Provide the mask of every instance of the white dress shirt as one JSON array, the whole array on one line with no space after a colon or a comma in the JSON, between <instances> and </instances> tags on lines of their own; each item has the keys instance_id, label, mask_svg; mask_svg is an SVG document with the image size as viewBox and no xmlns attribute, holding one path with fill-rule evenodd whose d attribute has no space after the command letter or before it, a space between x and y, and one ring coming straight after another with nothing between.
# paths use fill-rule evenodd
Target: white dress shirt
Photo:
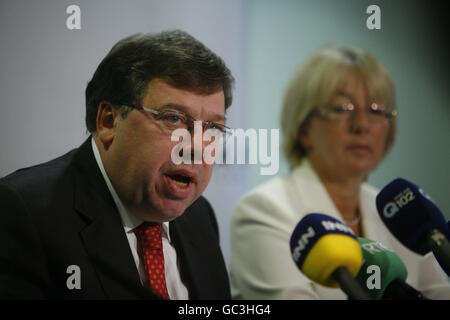
<instances>
[{"instance_id":1,"label":"white dress shirt","mask_svg":"<svg viewBox=\"0 0 450 320\"><path fill-rule=\"evenodd\" d=\"M293 230L302 217L309 213L323 213L342 221L342 216L309 162L305 159L301 165L293 170L289 176L277 177L254 189L242 198L233 212L231 226L231 285L233 298L250 299L346 299L347 297L342 290L325 287L310 280L298 269L292 258L289 243ZM450 281L431 253L421 256L404 247L387 229L378 214L375 201L378 190L363 182L360 190L359 207L362 218L362 236L381 243L395 252L405 264L408 272L407 282L430 299L450 299Z\"/></svg>"},{"instance_id":2,"label":"white dress shirt","mask_svg":"<svg viewBox=\"0 0 450 320\"><path fill-rule=\"evenodd\" d=\"M119 212L121 218L125 233L127 237L134 260L141 279L141 283L144 284L146 279L143 262L138 253L138 241L135 228L139 226L143 221L132 214L128 212L120 198L116 192L104 168L99 151L94 139L91 139L93 152L98 165L101 172ZM181 280L180 274L178 268L176 251L171 243L169 229L169 222L165 222L161 224L162 234L162 240L164 259L166 284L169 296L171 300L186 300L189 298L187 289Z\"/></svg>"}]
</instances>

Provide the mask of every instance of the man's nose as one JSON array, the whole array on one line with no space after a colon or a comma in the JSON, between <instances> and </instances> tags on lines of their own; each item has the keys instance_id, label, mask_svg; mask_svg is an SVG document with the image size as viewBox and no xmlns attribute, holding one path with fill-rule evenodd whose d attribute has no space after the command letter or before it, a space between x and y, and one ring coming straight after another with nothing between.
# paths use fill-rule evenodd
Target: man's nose
<instances>
[{"instance_id":1,"label":"man's nose","mask_svg":"<svg viewBox=\"0 0 450 320\"><path fill-rule=\"evenodd\" d=\"M196 164L201 164L203 161L203 151L207 144L208 143L203 141L203 121L195 121L189 131L190 135L190 144L184 148L180 150L180 154L181 158L186 151L190 153L191 163Z\"/></svg>"}]
</instances>

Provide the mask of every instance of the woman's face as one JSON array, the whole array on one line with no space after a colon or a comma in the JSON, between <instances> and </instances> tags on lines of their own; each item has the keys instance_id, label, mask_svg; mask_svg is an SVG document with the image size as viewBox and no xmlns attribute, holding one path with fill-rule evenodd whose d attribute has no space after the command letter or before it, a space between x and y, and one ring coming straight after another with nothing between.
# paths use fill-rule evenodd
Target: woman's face
<instances>
[{"instance_id":1,"label":"woman's face","mask_svg":"<svg viewBox=\"0 0 450 320\"><path fill-rule=\"evenodd\" d=\"M329 120L319 116L312 116L305 132L300 135L300 141L307 150L308 158L319 176L331 179L337 179L349 177L358 177L362 179L379 164L385 153L385 147L390 125L389 121L381 122L372 122L368 117L368 108L370 104L378 101L371 101L365 84L357 74L349 74L343 80L329 102L328 106L352 103L356 109L348 120Z\"/></svg>"}]
</instances>

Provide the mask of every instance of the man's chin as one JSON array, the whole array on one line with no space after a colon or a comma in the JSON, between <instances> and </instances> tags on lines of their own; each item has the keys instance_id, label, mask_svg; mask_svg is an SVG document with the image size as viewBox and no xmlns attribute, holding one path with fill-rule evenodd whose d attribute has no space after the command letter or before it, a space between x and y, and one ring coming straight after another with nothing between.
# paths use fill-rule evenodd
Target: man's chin
<instances>
[{"instance_id":1,"label":"man's chin","mask_svg":"<svg viewBox=\"0 0 450 320\"><path fill-rule=\"evenodd\" d=\"M173 220L177 218L183 214L187 208L194 201L180 200L175 200L165 199L164 201L160 201L157 205L148 204L143 206L135 207L132 211L138 218L145 221L154 222L168 222Z\"/></svg>"},{"instance_id":2,"label":"man's chin","mask_svg":"<svg viewBox=\"0 0 450 320\"><path fill-rule=\"evenodd\" d=\"M165 200L162 204L158 211L158 216L165 221L171 221L177 218L183 214L186 210L194 201L190 201L186 199L182 199L184 200Z\"/></svg>"}]
</instances>

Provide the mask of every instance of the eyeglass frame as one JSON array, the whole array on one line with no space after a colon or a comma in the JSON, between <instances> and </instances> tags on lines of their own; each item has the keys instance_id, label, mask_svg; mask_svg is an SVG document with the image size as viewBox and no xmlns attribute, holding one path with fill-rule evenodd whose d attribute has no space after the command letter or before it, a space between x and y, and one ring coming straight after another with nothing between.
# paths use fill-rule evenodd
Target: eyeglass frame
<instances>
[{"instance_id":1,"label":"eyeglass frame","mask_svg":"<svg viewBox=\"0 0 450 320\"><path fill-rule=\"evenodd\" d=\"M349 120L354 113L356 109L354 103L343 103L339 104L337 103L330 106L318 107L314 108L310 113L310 116L319 116L327 120L334 121L344 121ZM338 118L333 119L325 116L326 112L333 107L342 107L349 108L344 111L350 110L349 118L345 119L336 119ZM396 118L398 115L397 109L394 108L386 110L383 110L383 116L386 121L389 122ZM367 109L372 111L379 110L379 105L376 103L372 103ZM375 123L383 123L384 121L379 122L375 121Z\"/></svg>"},{"instance_id":2,"label":"eyeglass frame","mask_svg":"<svg viewBox=\"0 0 450 320\"><path fill-rule=\"evenodd\" d=\"M191 132L194 127L194 122L199 121L202 123L202 129L205 130L205 124L211 124L217 127L218 128L223 127L223 129L215 129L218 130L227 138L233 135L232 130L231 128L225 125L219 124L215 122L209 121L205 121L199 120L193 117L187 113L183 111L171 109L184 115L185 115L188 121L186 124L187 124L187 130ZM117 107L126 107L138 110L143 110L151 113L157 116L161 115L164 112L155 109L136 105L129 104L131 105L120 105Z\"/></svg>"}]
</instances>

